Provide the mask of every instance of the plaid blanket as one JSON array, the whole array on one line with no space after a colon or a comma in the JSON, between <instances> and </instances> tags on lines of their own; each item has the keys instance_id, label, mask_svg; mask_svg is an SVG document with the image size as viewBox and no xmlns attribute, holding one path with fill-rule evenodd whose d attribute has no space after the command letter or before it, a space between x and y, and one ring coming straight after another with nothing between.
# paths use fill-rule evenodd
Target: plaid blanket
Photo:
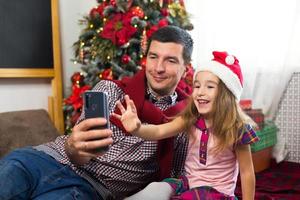
<instances>
[{"instance_id":1,"label":"plaid blanket","mask_svg":"<svg viewBox=\"0 0 300 200\"><path fill-rule=\"evenodd\" d=\"M273 160L271 166L271 167L263 171L256 174L256 189L255 200L300 200L300 163L295 163L286 161L276 164ZM240 180L238 180L235 193L238 198L242 199Z\"/></svg>"},{"instance_id":2,"label":"plaid blanket","mask_svg":"<svg viewBox=\"0 0 300 200\"><path fill-rule=\"evenodd\" d=\"M171 197L170 200L237 200L237 198L233 196L233 197L227 195L222 193L211 187L207 186L203 186L195 188L190 189L188 183L188 179L184 176L180 176L179 179L173 178L167 178L162 181L164 181L170 184L173 189L174 189L176 195Z\"/></svg>"}]
</instances>

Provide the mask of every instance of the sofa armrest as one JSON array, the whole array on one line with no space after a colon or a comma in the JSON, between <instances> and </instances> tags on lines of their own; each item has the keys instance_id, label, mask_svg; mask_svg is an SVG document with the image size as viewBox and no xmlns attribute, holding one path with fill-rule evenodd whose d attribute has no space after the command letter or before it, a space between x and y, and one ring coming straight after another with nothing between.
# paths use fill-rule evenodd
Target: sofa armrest
<instances>
[{"instance_id":1,"label":"sofa armrest","mask_svg":"<svg viewBox=\"0 0 300 200\"><path fill-rule=\"evenodd\" d=\"M32 110L16 111L0 113L0 157L1 157L14 149L21 147L34 145L38 145L43 143L48 142L54 139L61 134L59 133L50 119L47 111L41 109L36 110Z\"/></svg>"}]
</instances>

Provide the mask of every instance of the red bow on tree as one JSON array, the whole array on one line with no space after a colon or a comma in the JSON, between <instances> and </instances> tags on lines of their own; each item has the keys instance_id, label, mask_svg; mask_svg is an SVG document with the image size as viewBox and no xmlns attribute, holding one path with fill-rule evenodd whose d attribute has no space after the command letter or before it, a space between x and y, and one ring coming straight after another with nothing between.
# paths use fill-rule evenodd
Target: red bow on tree
<instances>
[{"instance_id":1,"label":"red bow on tree","mask_svg":"<svg viewBox=\"0 0 300 200\"><path fill-rule=\"evenodd\" d=\"M120 13L116 13L111 20L107 21L108 22L104 25L103 30L100 34L101 37L111 40L115 45L121 46L127 43L132 36L137 32L137 29L131 25L131 18L133 17L132 13L124 13L126 14Z\"/></svg>"},{"instance_id":2,"label":"red bow on tree","mask_svg":"<svg viewBox=\"0 0 300 200\"><path fill-rule=\"evenodd\" d=\"M72 92L71 96L70 96L66 99L64 101L65 104L68 104L73 106L74 110L77 110L82 108L83 103L82 99L82 95L85 91L90 89L91 87L88 85L86 85L82 87L76 86L78 85L73 85L72 88Z\"/></svg>"}]
</instances>

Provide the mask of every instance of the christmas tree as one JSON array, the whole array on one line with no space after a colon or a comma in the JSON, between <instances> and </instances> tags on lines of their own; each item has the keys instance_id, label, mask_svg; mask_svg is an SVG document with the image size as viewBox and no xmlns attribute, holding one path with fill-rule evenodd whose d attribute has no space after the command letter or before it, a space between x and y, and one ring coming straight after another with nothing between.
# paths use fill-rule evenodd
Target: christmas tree
<instances>
[{"instance_id":1,"label":"christmas tree","mask_svg":"<svg viewBox=\"0 0 300 200\"><path fill-rule=\"evenodd\" d=\"M64 107L63 107L65 118L66 131L69 132L80 115L82 107L82 93L87 90L91 89L100 79L119 79L125 76L131 76L144 67L146 59L145 54L148 39L158 28L168 25L175 25L187 30L192 30L193 27L189 20L189 16L185 9L183 0L106 0L98 0L98 6L91 9L90 13L79 22L85 26L78 40L74 44L75 57L74 62L82 65L82 72L76 72L71 76L72 86L72 92L70 96L64 100ZM193 72L192 67L190 67L190 72L186 79L180 82L180 86L190 94L191 89L190 86Z\"/></svg>"}]
</instances>

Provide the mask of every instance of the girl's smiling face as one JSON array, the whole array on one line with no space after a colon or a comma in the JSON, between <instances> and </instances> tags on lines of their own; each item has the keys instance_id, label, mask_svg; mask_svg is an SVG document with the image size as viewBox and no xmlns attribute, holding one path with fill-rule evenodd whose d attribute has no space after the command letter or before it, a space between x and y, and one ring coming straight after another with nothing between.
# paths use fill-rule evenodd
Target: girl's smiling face
<instances>
[{"instance_id":1,"label":"girl's smiling face","mask_svg":"<svg viewBox=\"0 0 300 200\"><path fill-rule=\"evenodd\" d=\"M212 116L214 108L214 104L218 93L218 85L220 81L220 80L217 76L212 73L208 71L201 71L196 74L195 79L193 83L193 91L192 95L194 102L195 105L199 113L200 114L206 118L210 118Z\"/></svg>"}]
</instances>

